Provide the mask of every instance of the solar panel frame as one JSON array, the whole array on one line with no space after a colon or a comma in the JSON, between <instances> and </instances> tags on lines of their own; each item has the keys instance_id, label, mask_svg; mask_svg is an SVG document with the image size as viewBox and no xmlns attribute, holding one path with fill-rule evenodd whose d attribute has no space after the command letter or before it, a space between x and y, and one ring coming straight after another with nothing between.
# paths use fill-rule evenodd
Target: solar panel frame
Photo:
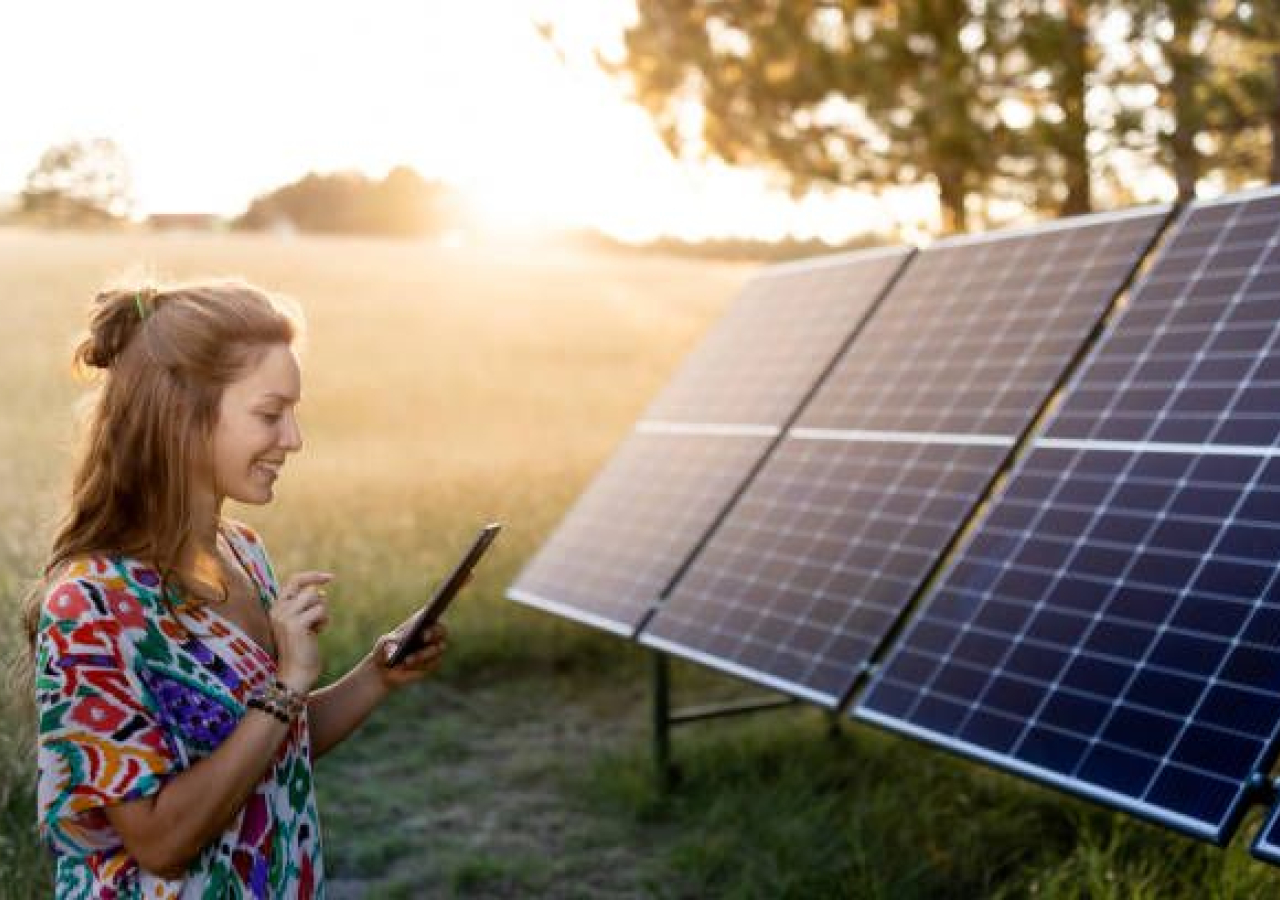
<instances>
[{"instance_id":1,"label":"solar panel frame","mask_svg":"<svg viewBox=\"0 0 1280 900\"><path fill-rule=\"evenodd\" d=\"M1233 206L1261 202L1280 208L1280 191L1272 189L1192 204L1182 214L1133 291L1131 300L1070 380L1062 401L1036 432L1005 486L953 555L854 709L855 718L1220 844L1234 832L1257 788L1257 777L1275 764L1280 715L1262 715L1270 730L1256 734L1228 726L1223 696L1260 702L1263 661L1242 638L1246 633L1280 642L1280 610L1269 610L1266 598L1277 594L1276 571L1256 585L1237 572L1245 559L1218 552L1224 545L1234 552L1262 538L1238 515L1265 474L1268 493L1280 497L1280 449L1270 447L1155 441L1156 424L1141 433L1093 410L1082 399L1108 396L1099 384L1118 384L1110 408L1160 419L1193 384L1159 353L1142 354L1132 323L1156 322L1162 309L1181 323L1206 315L1171 291L1174 284L1190 297L1200 283L1186 278L1213 265L1211 253L1195 268L1177 254L1194 250L1207 219L1220 231ZM1253 585L1256 596L1206 677L1196 679L1187 668L1162 674L1181 654L1206 654L1232 592ZM1140 380L1119 372L1166 371L1166 398L1125 392ZM1196 366L1215 360L1177 330L1172 345ZM1074 556L1063 555L1056 534L1096 528L1106 539L1070 543ZM1140 627L1139 604L1168 603L1154 631ZM1162 602L1155 591L1182 568L1184 591ZM1187 485L1211 487L1217 509L1190 503ZM1202 553L1171 552L1191 535L1212 541ZM1055 498L1073 476L1071 502L1036 501L1039 494ZM1016 576L1015 589L1040 598L1022 604L1000 579ZM1102 598L1079 584L1114 584ZM1221 522L1208 538L1196 517ZM1139 779L1143 790L1120 790L1125 777ZM1280 273L1280 252L1268 252L1267 265ZM1217 739L1208 755L1195 740ZM1269 247L1280 241L1272 215ZM1057 578L1041 585L1037 568ZM1080 583L1067 595L1067 572ZM1270 347L1274 350L1280 329L1272 328ZM1126 677L1120 660L1133 659ZM1112 743L1127 735L1128 747Z\"/></svg>"},{"instance_id":2,"label":"solar panel frame","mask_svg":"<svg viewBox=\"0 0 1280 900\"><path fill-rule=\"evenodd\" d=\"M632 638L653 606L752 474L846 343L857 333L891 284L909 264L913 248L895 247L846 253L767 267L751 281L726 315L682 365L614 455L566 515L552 537L529 562L506 594L510 599ZM683 485L686 496L670 495L666 522L656 515L648 532L627 531L628 511L654 489L668 489L672 482ZM785 363L783 375L754 393L741 387L761 384L778 369L749 360L745 383L737 345L745 334ZM680 470L681 446L702 442L702 455L725 462L732 470L722 478L715 464L702 473L713 490L698 485L697 472ZM638 575L614 584L607 600L580 589L583 581L602 587L601 568L626 567ZM636 537L662 549L647 559L628 558L628 549ZM786 350L800 342L817 348L797 363ZM774 308L798 294L801 299L781 312ZM745 409L759 421L732 421ZM598 558L601 564L575 569L579 562ZM756 393L766 401L751 408Z\"/></svg>"},{"instance_id":3,"label":"solar panel frame","mask_svg":"<svg viewBox=\"0 0 1280 900\"><path fill-rule=\"evenodd\" d=\"M1280 802L1275 803L1251 845L1250 852L1255 858L1274 865L1280 865Z\"/></svg>"},{"instance_id":4,"label":"solar panel frame","mask_svg":"<svg viewBox=\"0 0 1280 900\"><path fill-rule=\"evenodd\" d=\"M843 706L863 669L937 562L1008 459L1014 445L1101 320L1167 220L1171 207L1163 205L995 234L950 239L920 254L808 404L793 426L638 635L643 644L828 707ZM927 344L931 332L914 320L913 310L945 293L946 285L963 282L961 268L936 255L984 254L983 263L994 263L1013 252L1033 256L1049 277L1055 274L1052 253L1035 254L1038 239L1065 254L1084 249L1105 259L1113 251L1120 259L1102 287L1086 281L1091 274L1111 271L1102 264L1073 276L1084 284L1079 294L1058 301L1063 314L1044 323L1042 310L1007 310L1002 325L1016 319L1040 323L1034 347L1060 323L1073 339L1048 368L1041 367L1034 405L1011 400L1016 413L979 422L1003 421L1006 433L984 434L953 419L939 419L950 430L938 432L905 432L897 430L899 410L889 409L890 419L867 418L864 409L845 403L846 416L865 428L830 428L847 423L832 415L842 404L823 403L824 393L836 391L842 369L858 370L850 361L883 331L895 332L924 347L914 354L931 362L940 354ZM752 544L751 528L738 522L758 510L765 519L771 502L767 495L786 492L772 483L799 443L828 446L814 455L844 458L844 441L856 442L858 452L889 452L916 458L934 456L925 466L955 486L953 463L963 469L984 454L982 477L964 484L959 502L935 480L918 492L885 490L874 507L890 518L907 494L924 500L911 523L918 533L941 528L911 574L909 587L871 614L877 603L858 603L843 624L831 627L824 647L808 613L792 615L790 637L810 652L813 665L807 674L797 676L798 659L783 657L791 647L774 648L768 662L757 657L770 652L767 637L776 638L786 625L774 623L777 597L789 594L787 603L806 604L806 593L820 587L800 563L766 586L774 592L756 604L754 620L743 614L749 582L788 554L771 551L767 535ZM1002 296L1036 289L1036 280L1005 273L1009 283L1004 294L989 290L974 307L1000 306ZM885 539L892 566L915 550L901 532ZM1111 228L1128 242L1123 250L1096 235L1085 234L1090 226ZM846 626L858 617L858 628L873 633L856 651L848 643ZM960 507L947 512L941 521L921 514L934 501ZM866 480L849 474L844 459L839 491L851 484L862 490ZM972 321L969 334L1001 340L964 308ZM829 658L856 652L862 655L838 673ZM948 386L941 374L924 386L938 396L945 396ZM816 543L824 540L826 525L814 524L805 533ZM836 616L816 602L808 610L830 622ZM1018 350L1025 362L1018 372L1037 368L1032 354ZM864 593L881 588L884 577L863 584ZM964 359L975 372L987 364L987 359ZM990 265L983 265L976 277L992 277ZM724 636L736 630L739 640L736 648ZM974 393L982 383L972 379L965 386ZM942 446L952 455L953 464L944 463ZM818 507L812 519L819 521L828 511ZM911 303L900 300L901 293L914 291ZM721 604L717 593L738 594ZM746 549L739 553L727 548L737 543ZM885 476L884 485L894 485L895 477ZM736 578L742 567L750 574ZM944 327L947 341L954 332Z\"/></svg>"}]
</instances>

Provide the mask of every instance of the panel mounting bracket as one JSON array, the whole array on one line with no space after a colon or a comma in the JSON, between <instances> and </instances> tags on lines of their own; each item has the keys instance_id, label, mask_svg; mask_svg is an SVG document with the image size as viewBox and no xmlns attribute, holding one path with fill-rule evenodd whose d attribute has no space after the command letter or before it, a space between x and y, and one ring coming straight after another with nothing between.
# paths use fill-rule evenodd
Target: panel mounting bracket
<instances>
[{"instance_id":1,"label":"panel mounting bracket","mask_svg":"<svg viewBox=\"0 0 1280 900\"><path fill-rule=\"evenodd\" d=\"M653 650L652 696L653 756L657 783L664 793L678 786L681 776L679 768L671 759L671 730L676 726L794 706L802 702L793 697L763 696L733 701L698 705L675 710L671 709L671 683L670 660L667 654ZM840 735L838 711L830 711L830 733L834 738Z\"/></svg>"}]
</instances>

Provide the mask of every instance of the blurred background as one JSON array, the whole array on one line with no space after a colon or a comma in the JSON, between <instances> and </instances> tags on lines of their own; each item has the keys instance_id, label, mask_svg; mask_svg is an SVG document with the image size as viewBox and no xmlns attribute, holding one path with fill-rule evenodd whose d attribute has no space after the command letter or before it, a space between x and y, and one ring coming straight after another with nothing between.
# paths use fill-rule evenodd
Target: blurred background
<instances>
[{"instance_id":1,"label":"blurred background","mask_svg":"<svg viewBox=\"0 0 1280 900\"><path fill-rule=\"evenodd\" d=\"M563 231L634 244L656 241L905 240L1270 183L1280 174L1277 10L1273 2L1099 2L1095 0L951 0L912 3L481 0L469 3L335 2L182 6L139 0L102 5L55 0L5 6L0 191L5 217L20 222L145 225L167 228L416 235L447 243L480 243L494 237Z\"/></svg>"},{"instance_id":2,"label":"blurred background","mask_svg":"<svg viewBox=\"0 0 1280 900\"><path fill-rule=\"evenodd\" d=\"M452 617L454 644L438 679L396 698L354 739L318 764L332 897L1246 897L1274 895L1280 880L1238 846L1223 852L847 723L833 740L822 715L805 707L679 733L682 789L658 791L649 760L646 657L635 646L504 601L501 594L672 372L762 262L985 230L1280 181L1280 4L1213 2L647 0L180 4L46 0L0 5L0 614L0 662L21 653L16 605L38 575L68 475L83 385L70 376L70 350L95 290L119 275L238 275L297 298L310 320L301 413L307 449L287 468L271 507L227 510L260 528L281 572L322 566L336 572L334 624L324 637L330 678L421 602L483 520L501 518L508 528ZM48 861L35 838L30 698L11 689L0 704L0 898L48 895ZM733 696L738 685L676 663L677 689L699 699Z\"/></svg>"}]
</instances>

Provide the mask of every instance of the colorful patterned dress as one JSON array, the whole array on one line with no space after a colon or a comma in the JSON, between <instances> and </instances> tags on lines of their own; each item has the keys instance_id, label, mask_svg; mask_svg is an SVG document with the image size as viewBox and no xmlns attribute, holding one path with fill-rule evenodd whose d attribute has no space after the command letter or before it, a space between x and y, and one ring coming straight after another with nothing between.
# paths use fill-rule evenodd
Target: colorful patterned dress
<instances>
[{"instance_id":1,"label":"colorful patterned dress","mask_svg":"<svg viewBox=\"0 0 1280 900\"><path fill-rule=\"evenodd\" d=\"M157 793L167 779L212 753L237 725L255 688L275 674L274 660L236 625L209 606L170 605L161 597L157 571L129 558L97 556L74 562L45 595L37 643L36 699L39 718L38 757L38 809L40 829L55 855L57 898L307 898L324 896L321 839L313 785L310 738L305 715L297 721L253 795L223 833L196 858L183 878L167 881L143 870L124 848L102 808ZM278 588L262 541L243 524L226 523L223 532L269 606Z\"/></svg>"}]
</instances>

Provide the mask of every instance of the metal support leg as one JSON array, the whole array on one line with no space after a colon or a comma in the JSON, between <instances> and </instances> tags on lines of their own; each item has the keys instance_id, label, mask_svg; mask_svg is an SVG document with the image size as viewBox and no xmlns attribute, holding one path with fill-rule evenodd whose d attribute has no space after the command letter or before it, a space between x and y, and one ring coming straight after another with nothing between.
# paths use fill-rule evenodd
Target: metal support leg
<instances>
[{"instance_id":1,"label":"metal support leg","mask_svg":"<svg viewBox=\"0 0 1280 900\"><path fill-rule=\"evenodd\" d=\"M667 792L674 786L675 776L670 757L670 682L669 661L666 655L654 650L653 655L652 705L653 747L655 772L660 790Z\"/></svg>"},{"instance_id":2,"label":"metal support leg","mask_svg":"<svg viewBox=\"0 0 1280 900\"><path fill-rule=\"evenodd\" d=\"M653 666L652 693L653 752L656 780L663 793L674 789L680 779L680 768L671 760L671 732L674 727L719 718L740 715L794 705L799 701L790 697L766 697L711 704L672 711L670 700L670 661L667 655L658 651L652 651ZM834 736L840 736L839 712L831 712L830 717L829 733Z\"/></svg>"}]
</instances>

